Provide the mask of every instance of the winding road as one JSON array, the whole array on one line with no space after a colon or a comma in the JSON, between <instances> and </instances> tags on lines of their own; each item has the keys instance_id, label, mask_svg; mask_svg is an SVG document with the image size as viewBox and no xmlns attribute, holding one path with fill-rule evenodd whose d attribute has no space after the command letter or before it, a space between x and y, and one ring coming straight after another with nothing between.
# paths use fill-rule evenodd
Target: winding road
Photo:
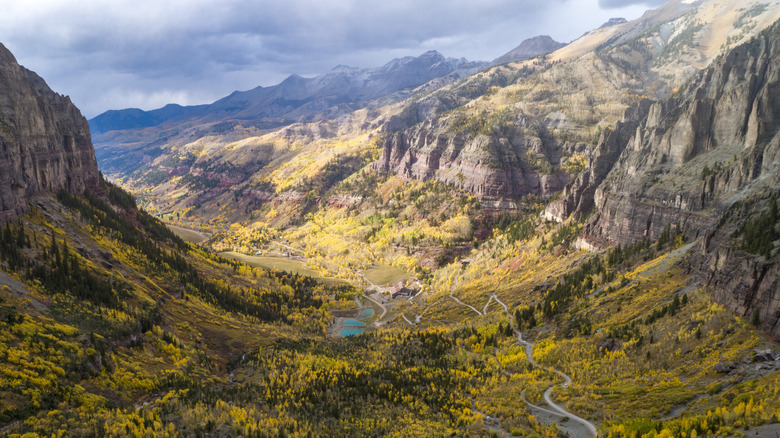
<instances>
[{"instance_id":1,"label":"winding road","mask_svg":"<svg viewBox=\"0 0 780 438\"><path fill-rule=\"evenodd\" d=\"M487 309L490 303L494 300L503 307L505 312L508 314L508 308L504 303L499 300L496 294L492 294L489 299L485 305L483 309L482 314L486 314L487 313Z\"/></svg>"},{"instance_id":2,"label":"winding road","mask_svg":"<svg viewBox=\"0 0 780 438\"><path fill-rule=\"evenodd\" d=\"M450 289L449 297L453 299L456 302L461 305L469 308L475 312L480 316L483 316L483 313L478 310L472 306L465 303L453 295L453 293L459 281L460 277L459 276L454 279L456 280L452 282Z\"/></svg>"},{"instance_id":3,"label":"winding road","mask_svg":"<svg viewBox=\"0 0 780 438\"><path fill-rule=\"evenodd\" d=\"M577 425L572 424L572 422L560 420L556 422L557 426L571 437L593 437L597 436L597 429L595 424L566 410L552 400L551 394L555 386L554 384L546 390L543 395L544 400L552 410L548 410L532 404L525 399L524 392L521 395L523 399L530 407L555 416L560 416L574 421ZM565 382L560 386L565 390L572 381L570 377L561 371L548 367L541 366L533 357L533 343L524 340L520 331L513 329L518 338L518 343L524 345L527 358L530 363L534 366L557 374L563 378Z\"/></svg>"},{"instance_id":4,"label":"winding road","mask_svg":"<svg viewBox=\"0 0 780 438\"><path fill-rule=\"evenodd\" d=\"M548 388L543 394L543 399L551 409L547 409L527 402L524 390L521 394L521 398L528 406L532 414L537 417L544 416L570 437L591 438L597 436L597 429L595 424L568 411L552 400L551 394L556 384ZM517 337L517 343L524 346L527 359L533 366L558 375L565 381L560 386L565 389L571 384L572 379L562 371L540 365L533 357L533 343L523 339L521 332L512 325L513 330ZM506 304L501 301L495 293L490 296L481 312L474 307L463 302L453 295L461 277L457 275L450 286L449 297L462 306L467 307L482 317L487 314L487 310L492 301L496 301L504 310L508 317L511 325L513 319ZM496 418L479 411L475 411L484 416L486 420L486 427L492 431L496 432L500 429L507 436L512 436L507 431L503 430L500 421ZM383 310L377 320L377 324L383 319L388 309L381 303L365 293L363 296L376 304ZM420 323L421 315L416 315L415 322L410 321L404 314L400 313L401 317L407 324L414 325ZM360 270L353 270L369 284L368 290L376 287ZM300 251L287 245L274 242L291 250Z\"/></svg>"},{"instance_id":5,"label":"winding road","mask_svg":"<svg viewBox=\"0 0 780 438\"><path fill-rule=\"evenodd\" d=\"M595 424L563 408L552 399L551 394L556 385L552 385L543 394L543 398L549 409L530 403L525 397L525 390L521 394L521 398L528 406L532 414L537 417L545 417L549 422L554 423L559 429L570 437L592 438L598 435ZM560 386L565 390L573 381L568 375L557 369L540 365L533 357L533 343L523 339L522 333L512 325L513 330L517 337L517 343L524 346L527 359L534 367L559 375L564 381ZM496 294L492 294L483 308L482 312L471 306L460 301L453 293L458 282L459 276L451 285L449 297L461 305L471 309L481 316L486 315L489 304L494 301L501 305L509 318L510 324L512 324L512 316L509 312L507 305L500 300ZM497 422L493 421L488 428L495 431ZM490 420L496 420L482 412L478 412ZM497 425L500 429L500 421Z\"/></svg>"}]
</instances>

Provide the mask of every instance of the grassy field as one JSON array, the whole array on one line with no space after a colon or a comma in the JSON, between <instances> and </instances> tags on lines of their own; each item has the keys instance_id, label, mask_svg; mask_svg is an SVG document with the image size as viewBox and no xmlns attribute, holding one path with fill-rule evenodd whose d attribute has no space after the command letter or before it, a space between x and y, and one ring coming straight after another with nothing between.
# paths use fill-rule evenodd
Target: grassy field
<instances>
[{"instance_id":1,"label":"grassy field","mask_svg":"<svg viewBox=\"0 0 780 438\"><path fill-rule=\"evenodd\" d=\"M282 257L252 256L246 255L231 251L219 253L221 256L241 261L253 267L260 267L268 269L274 269L287 271L313 277L322 277L319 272L310 268L303 262Z\"/></svg>"},{"instance_id":2,"label":"grassy field","mask_svg":"<svg viewBox=\"0 0 780 438\"><path fill-rule=\"evenodd\" d=\"M309 267L303 262L283 257L251 256L231 251L219 253L221 256L233 259L238 260L250 266L268 269L276 269L296 273L300 275L309 276L330 284L347 283L346 281L338 278L330 277L325 277L319 272Z\"/></svg>"},{"instance_id":3,"label":"grassy field","mask_svg":"<svg viewBox=\"0 0 780 438\"><path fill-rule=\"evenodd\" d=\"M185 241L190 243L199 244L207 240L208 238L200 232L193 230L176 226L169 224L165 225L176 235Z\"/></svg>"},{"instance_id":4,"label":"grassy field","mask_svg":"<svg viewBox=\"0 0 780 438\"><path fill-rule=\"evenodd\" d=\"M367 279L376 285L387 286L391 285L397 282L411 277L411 274L399 268L388 265L380 265L365 271L364 274Z\"/></svg>"}]
</instances>

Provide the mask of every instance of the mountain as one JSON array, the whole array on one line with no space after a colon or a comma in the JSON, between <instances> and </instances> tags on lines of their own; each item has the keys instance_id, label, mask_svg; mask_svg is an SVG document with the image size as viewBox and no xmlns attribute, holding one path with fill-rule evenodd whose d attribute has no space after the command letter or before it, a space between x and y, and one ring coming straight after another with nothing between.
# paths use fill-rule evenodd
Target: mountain
<instances>
[{"instance_id":1,"label":"mountain","mask_svg":"<svg viewBox=\"0 0 780 438\"><path fill-rule=\"evenodd\" d=\"M206 105L184 107L176 104L169 104L164 107L156 110L148 111L144 111L136 108L119 110L109 110L97 116L89 121L90 128L92 132L98 134L113 130L128 129L137 129L150 127L158 125L167 121L178 120L199 114Z\"/></svg>"},{"instance_id":2,"label":"mountain","mask_svg":"<svg viewBox=\"0 0 780 438\"><path fill-rule=\"evenodd\" d=\"M369 165L383 174L423 180L437 180L474 194L486 208L515 209L524 197L553 198L586 164L586 158L598 142L600 133L618 124L625 110L641 99L665 99L687 84L719 55L748 40L780 17L777 7L747 6L736 0L670 1L636 20L594 30L544 57L496 65L457 80L450 74L415 88L367 101L358 111L334 106L317 113L313 101L289 108L288 116L301 109L312 110L310 118L302 121L249 117L268 108L239 92L209 106L218 121L209 121L208 115L146 128L96 134L96 151L102 170L128 187L146 192L147 208L189 219L219 220L222 225L242 221L247 212L256 212L258 220L266 222L265 203L280 202L298 213L275 216L271 221L295 220L300 211L296 206L308 194L315 204L328 204L344 194L332 193L342 180ZM364 74L345 66L311 80L293 76L273 89L300 103L310 90L332 82L330 78ZM413 59L391 62L380 70L391 72ZM436 53L423 58L422 65L440 65ZM330 177L335 162L350 163ZM249 91L259 96L272 88ZM236 193L253 193L247 198L236 197ZM232 119L243 112L249 119Z\"/></svg>"},{"instance_id":3,"label":"mountain","mask_svg":"<svg viewBox=\"0 0 780 438\"><path fill-rule=\"evenodd\" d=\"M14 57L4 46L0 45L0 141L2 147L0 154L0 220L7 220L27 210L27 202L34 196L46 193L55 193L61 189L80 194L85 188L97 186L98 171L88 125L86 120L68 98L52 91L41 78L34 73L18 65Z\"/></svg>"},{"instance_id":4,"label":"mountain","mask_svg":"<svg viewBox=\"0 0 780 438\"><path fill-rule=\"evenodd\" d=\"M547 35L541 35L524 40L520 45L492 61L490 65L494 65L523 60L554 51L565 46L566 44L557 42Z\"/></svg>"},{"instance_id":5,"label":"mountain","mask_svg":"<svg viewBox=\"0 0 780 438\"><path fill-rule=\"evenodd\" d=\"M630 110L613 130L605 133L591 156L588 169L564 190L564 197L546 208L547 217L563 220L571 214L580 218L589 217L585 230L586 236L626 245L645 239L657 240L670 225L680 227L687 235L704 238L695 263L703 281L713 289L713 298L748 319L756 311L765 328L780 339L780 302L773 293L780 288L780 263L776 262L775 239L780 238L774 230L779 218L771 216L761 232L768 245L759 250L745 230L780 194L776 189L780 184L780 107L776 98L780 87L780 23L776 23L751 41L718 58L711 66L697 75L690 85L666 100L658 102L645 101ZM762 258L750 257L749 252L758 253Z\"/></svg>"},{"instance_id":6,"label":"mountain","mask_svg":"<svg viewBox=\"0 0 780 438\"><path fill-rule=\"evenodd\" d=\"M114 110L108 111L90 120L91 129L96 135L110 131L146 128L166 123L194 119L202 123L223 120L251 120L256 122L266 120L275 125L288 124L292 121L305 120L328 111L332 114L338 112L351 111L362 107L367 101L424 84L434 79L450 75L458 77L474 72L486 64L478 62L470 62L464 59L446 58L434 50L415 57L407 57L393 60L381 67L365 69L339 66L327 73L311 78L292 75L279 84L271 87L259 87L243 92L238 91L211 104L187 107L171 104L157 110L147 111L136 109Z\"/></svg>"},{"instance_id":7,"label":"mountain","mask_svg":"<svg viewBox=\"0 0 780 438\"><path fill-rule=\"evenodd\" d=\"M664 98L689 81L719 53L757 33L778 18L778 10L759 7L746 11L741 3L729 0L714 0L698 3L671 1L633 21L595 30L542 58L487 69L464 80L414 100L401 114L384 125L383 151L374 168L421 179L438 179L469 191L489 201L530 196L552 197L568 180L570 175L565 169L576 169L583 153L591 149L601 130L618 122L622 111L643 97ZM732 32L714 30L735 26Z\"/></svg>"},{"instance_id":8,"label":"mountain","mask_svg":"<svg viewBox=\"0 0 780 438\"><path fill-rule=\"evenodd\" d=\"M620 17L613 17L615 18L611 18L606 22L599 27L600 28L605 28L614 26L626 23L629 21L624 18Z\"/></svg>"}]
</instances>

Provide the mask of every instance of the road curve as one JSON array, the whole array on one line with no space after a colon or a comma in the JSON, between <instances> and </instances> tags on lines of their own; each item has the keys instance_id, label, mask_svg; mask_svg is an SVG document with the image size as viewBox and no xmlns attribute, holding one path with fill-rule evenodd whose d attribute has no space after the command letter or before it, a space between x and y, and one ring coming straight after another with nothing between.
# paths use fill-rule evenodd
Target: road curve
<instances>
[{"instance_id":1,"label":"road curve","mask_svg":"<svg viewBox=\"0 0 780 438\"><path fill-rule=\"evenodd\" d=\"M554 386L551 386L544 392L543 397L545 401L550 407L554 411L559 415L566 417L582 425L589 434L590 438L598 435L595 424L566 410L552 400L551 395ZM551 368L541 366L533 357L533 343L523 340L521 332L515 329L515 332L518 338L518 342L525 346L526 355L529 362L536 367L545 369L562 377L565 382L560 386L565 389L573 381L570 377L561 371ZM529 406L550 413L550 411L531 404L523 398ZM562 426L558 422L559 427Z\"/></svg>"},{"instance_id":2,"label":"road curve","mask_svg":"<svg viewBox=\"0 0 780 438\"><path fill-rule=\"evenodd\" d=\"M460 277L458 276L452 284L450 288L449 298L450 297L451 298L459 304L461 305L469 308L475 312L480 316L483 316L483 313L478 310L472 306L467 304L463 302L453 295L453 293L456 287Z\"/></svg>"},{"instance_id":3,"label":"road curve","mask_svg":"<svg viewBox=\"0 0 780 438\"><path fill-rule=\"evenodd\" d=\"M363 297L366 298L376 304L380 307L382 311L379 317L378 316L377 322L384 318L385 314L387 313L387 309L386 308L383 304L366 294L363 294Z\"/></svg>"},{"instance_id":4,"label":"road curve","mask_svg":"<svg viewBox=\"0 0 780 438\"><path fill-rule=\"evenodd\" d=\"M551 395L554 385L543 392L543 398L551 409L546 409L528 402L525 397L525 390L521 394L522 400L533 410L555 417L561 417L560 421L553 420L559 429L571 437L585 437L589 438L596 437L598 433L595 424L565 409L553 401ZM493 299L502 306L518 339L518 343L525 346L525 351L527 359L533 366L547 370L562 377L565 382L560 386L565 389L573 382L568 375L557 369L540 365L533 357L533 343L523 339L521 332L512 326L512 316L508 310L508 306L499 299L496 294L491 295L484 307L482 312L471 306L460 301L453 293L459 279L459 277L452 283L449 296L460 305L468 307L481 316L485 314L490 303ZM568 422L578 423L578 427Z\"/></svg>"}]
</instances>

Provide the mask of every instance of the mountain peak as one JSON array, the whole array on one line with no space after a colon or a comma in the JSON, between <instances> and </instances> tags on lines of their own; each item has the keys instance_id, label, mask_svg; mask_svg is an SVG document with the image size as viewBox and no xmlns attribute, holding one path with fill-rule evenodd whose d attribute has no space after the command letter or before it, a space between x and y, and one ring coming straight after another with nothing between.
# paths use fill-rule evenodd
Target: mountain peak
<instances>
[{"instance_id":1,"label":"mountain peak","mask_svg":"<svg viewBox=\"0 0 780 438\"><path fill-rule=\"evenodd\" d=\"M421 58L436 57L440 57L444 58L442 54L436 50L429 50L424 53L417 58Z\"/></svg>"},{"instance_id":2,"label":"mountain peak","mask_svg":"<svg viewBox=\"0 0 780 438\"><path fill-rule=\"evenodd\" d=\"M558 42L553 39L548 35L539 35L525 40L515 48L500 57L495 59L491 64L500 64L514 61L518 61L531 58L538 55L551 52L565 46L566 44Z\"/></svg>"},{"instance_id":3,"label":"mountain peak","mask_svg":"<svg viewBox=\"0 0 780 438\"><path fill-rule=\"evenodd\" d=\"M605 28L614 26L626 23L628 22L625 18L621 17L613 17L599 27L600 28Z\"/></svg>"}]
</instances>

